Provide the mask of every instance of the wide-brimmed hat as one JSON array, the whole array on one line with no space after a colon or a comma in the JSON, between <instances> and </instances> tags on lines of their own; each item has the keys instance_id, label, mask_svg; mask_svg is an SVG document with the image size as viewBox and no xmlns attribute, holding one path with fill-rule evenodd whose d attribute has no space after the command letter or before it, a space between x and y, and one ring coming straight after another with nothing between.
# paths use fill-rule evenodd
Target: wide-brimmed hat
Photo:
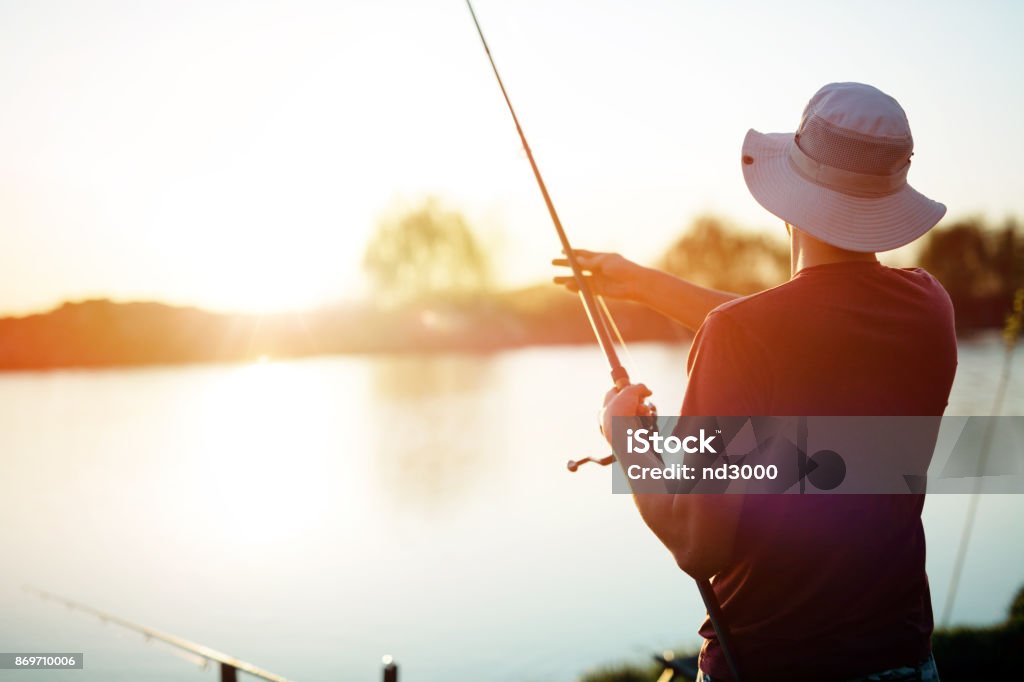
<instances>
[{"instance_id":1,"label":"wide-brimmed hat","mask_svg":"<svg viewBox=\"0 0 1024 682\"><path fill-rule=\"evenodd\" d=\"M945 215L946 207L914 190L906 180L914 147L907 115L895 99L871 86L858 83L832 83L821 88L806 106L797 133L765 133L749 130L742 147L742 165L745 181L753 197L772 214L819 239L841 248L862 252L886 251L905 245L928 231Z\"/></svg>"}]
</instances>

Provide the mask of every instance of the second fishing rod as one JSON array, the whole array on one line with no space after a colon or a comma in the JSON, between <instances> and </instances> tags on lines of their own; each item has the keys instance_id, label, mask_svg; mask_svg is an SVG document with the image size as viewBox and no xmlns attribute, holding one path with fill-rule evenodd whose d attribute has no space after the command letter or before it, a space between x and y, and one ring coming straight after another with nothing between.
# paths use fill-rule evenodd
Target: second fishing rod
<instances>
[{"instance_id":1,"label":"second fishing rod","mask_svg":"<svg viewBox=\"0 0 1024 682\"><path fill-rule=\"evenodd\" d=\"M620 390L630 384L630 378L619 358L613 340L613 333L621 339L608 310L601 299L594 294L568 239L503 82L473 7L471 0L465 0L498 84L504 98L559 239L561 246L578 287L582 303L598 343L608 362L613 385ZM696 583L732 678L736 682L741 682L730 636L719 602L708 579L696 579ZM606 465L614 460L614 454L599 460L593 460ZM575 470L574 466L570 462L570 470Z\"/></svg>"}]
</instances>

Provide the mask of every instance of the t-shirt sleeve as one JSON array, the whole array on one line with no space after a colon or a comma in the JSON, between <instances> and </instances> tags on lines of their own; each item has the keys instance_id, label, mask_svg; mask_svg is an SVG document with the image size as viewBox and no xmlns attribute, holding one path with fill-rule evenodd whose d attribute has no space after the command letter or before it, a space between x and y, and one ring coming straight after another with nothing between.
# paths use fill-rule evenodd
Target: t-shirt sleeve
<instances>
[{"instance_id":1,"label":"t-shirt sleeve","mask_svg":"<svg viewBox=\"0 0 1024 682\"><path fill-rule=\"evenodd\" d=\"M771 413L771 373L767 353L754 336L726 310L716 310L709 314L699 329L690 351L688 362L688 383L681 410L681 415L704 416L740 416L767 415Z\"/></svg>"}]
</instances>

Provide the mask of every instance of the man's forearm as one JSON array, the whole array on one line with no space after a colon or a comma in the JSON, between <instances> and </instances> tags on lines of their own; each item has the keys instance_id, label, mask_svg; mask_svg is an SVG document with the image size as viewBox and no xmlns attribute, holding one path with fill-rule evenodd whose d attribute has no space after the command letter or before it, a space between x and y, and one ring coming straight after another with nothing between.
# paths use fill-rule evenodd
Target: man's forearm
<instances>
[{"instance_id":1,"label":"man's forearm","mask_svg":"<svg viewBox=\"0 0 1024 682\"><path fill-rule=\"evenodd\" d=\"M619 429L638 428L641 424L636 417L624 419L619 414L620 421L613 425L621 439L613 439L611 421L603 430L615 452L617 463L631 489L637 507L645 523L670 551L681 569L697 579L709 578L719 572L730 559L742 504L742 496L733 494L705 494L670 491L667 481L659 478L643 476L635 478L630 477L630 468L636 466L651 471L663 468L664 462L652 452L634 452L624 447ZM635 391L636 386L629 386L612 399L620 402L637 399L624 394L629 391ZM619 411L620 404L613 402L605 407L605 413Z\"/></svg>"},{"instance_id":2,"label":"man's forearm","mask_svg":"<svg viewBox=\"0 0 1024 682\"><path fill-rule=\"evenodd\" d=\"M634 501L645 523L669 550L682 570L698 579L710 578L722 570L730 559L742 504L742 496L731 494L635 494Z\"/></svg>"},{"instance_id":3,"label":"man's forearm","mask_svg":"<svg viewBox=\"0 0 1024 682\"><path fill-rule=\"evenodd\" d=\"M649 268L645 272L641 288L637 295L636 301L660 313L693 331L697 330L709 312L718 306L740 296L736 294L705 288L664 272Z\"/></svg>"}]
</instances>

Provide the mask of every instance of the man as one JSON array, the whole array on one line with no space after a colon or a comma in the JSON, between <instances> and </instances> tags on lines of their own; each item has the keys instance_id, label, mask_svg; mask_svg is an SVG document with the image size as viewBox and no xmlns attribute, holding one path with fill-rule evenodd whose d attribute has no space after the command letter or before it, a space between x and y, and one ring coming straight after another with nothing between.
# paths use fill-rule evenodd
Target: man
<instances>
[{"instance_id":1,"label":"man","mask_svg":"<svg viewBox=\"0 0 1024 682\"><path fill-rule=\"evenodd\" d=\"M688 360L689 379L681 414L709 416L942 415L957 366L952 304L943 288L923 269L892 269L878 263L874 253L906 245L936 225L946 208L916 192L905 181L914 147L906 115L896 100L868 85L838 82L824 87L808 102L796 134L747 133L740 162L749 191L762 206L785 222L790 241L792 279L779 286L745 298L710 290L632 263L615 254L579 252L597 293L643 303L697 331ZM938 680L930 649L932 618L921 516L924 495L634 495L645 522L666 545L682 569L697 578L710 577L734 641L739 669L746 680ZM611 417L643 415L646 386L632 385L606 396L603 424L611 435ZM717 682L731 678L711 626L705 620L700 664L702 680ZM555 280L575 290L570 277Z\"/></svg>"}]
</instances>

